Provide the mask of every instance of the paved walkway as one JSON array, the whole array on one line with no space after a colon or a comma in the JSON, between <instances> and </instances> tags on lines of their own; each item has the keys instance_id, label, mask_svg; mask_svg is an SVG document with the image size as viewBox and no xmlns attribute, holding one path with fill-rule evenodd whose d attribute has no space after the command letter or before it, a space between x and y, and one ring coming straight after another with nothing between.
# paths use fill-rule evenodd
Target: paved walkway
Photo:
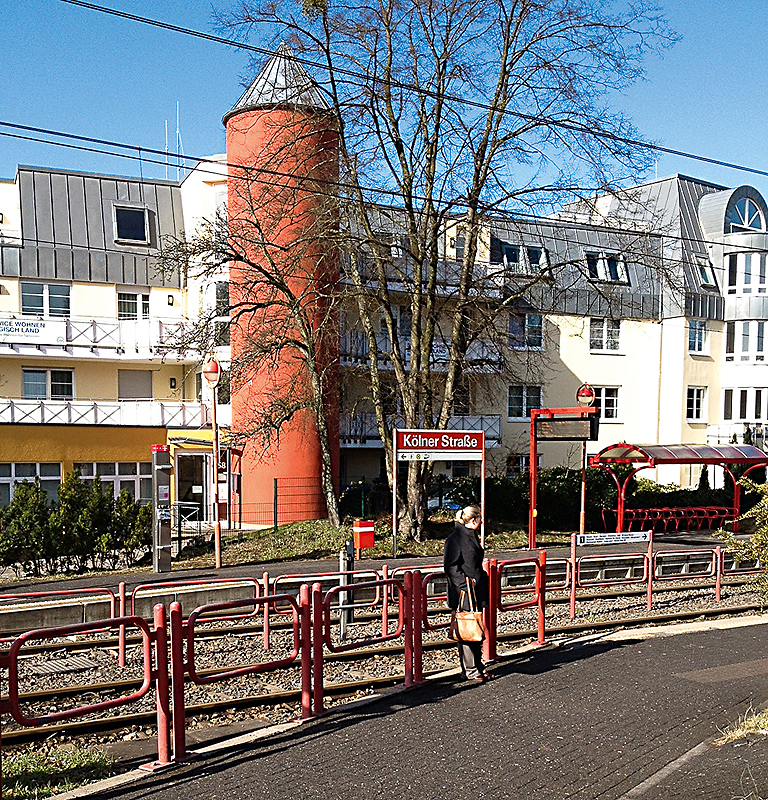
<instances>
[{"instance_id":1,"label":"paved walkway","mask_svg":"<svg viewBox=\"0 0 768 800\"><path fill-rule=\"evenodd\" d=\"M474 798L545 800L652 800L760 798L768 797L768 742L759 736L737 746L714 747L711 743L720 730L768 702L768 616L743 620L641 630L566 642L557 647L519 651L492 668L497 679L482 685L462 683L450 676L299 726L291 727L259 741L251 734L227 745L216 745L187 765L125 783L92 787L85 792L104 800L187 800L191 797L233 800L284 800L294 798L333 800L374 800L397 797L431 800Z\"/></svg>"}]
</instances>

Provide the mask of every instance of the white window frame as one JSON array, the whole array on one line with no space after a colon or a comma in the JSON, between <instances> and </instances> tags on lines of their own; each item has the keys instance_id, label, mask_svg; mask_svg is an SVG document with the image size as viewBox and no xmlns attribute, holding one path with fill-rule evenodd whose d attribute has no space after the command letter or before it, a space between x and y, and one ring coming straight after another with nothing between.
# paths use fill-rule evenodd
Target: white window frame
<instances>
[{"instance_id":1,"label":"white window frame","mask_svg":"<svg viewBox=\"0 0 768 800\"><path fill-rule=\"evenodd\" d=\"M536 244L516 242L509 242L499 239L499 247L501 251L501 258L498 262L502 269L505 279L512 276L525 275L546 271L550 267L549 251L541 244ZM538 263L534 263L533 253L538 253ZM509 256L515 252L518 260L512 260Z\"/></svg>"},{"instance_id":2,"label":"white window frame","mask_svg":"<svg viewBox=\"0 0 768 800\"><path fill-rule=\"evenodd\" d=\"M542 407L543 399L543 393L541 385L516 385L508 385L507 408L507 421L521 421L530 419L530 410ZM511 398L513 389L520 389L522 398L522 410L523 416L517 416L511 415Z\"/></svg>"},{"instance_id":3,"label":"white window frame","mask_svg":"<svg viewBox=\"0 0 768 800\"><path fill-rule=\"evenodd\" d=\"M24 399L31 400L72 400L75 396L75 373L74 369L64 369L56 367L30 367L22 367L22 394ZM28 397L25 393L24 376L29 373L45 373L45 397ZM71 377L71 396L66 396L52 397L52 373L56 372L69 373Z\"/></svg>"},{"instance_id":4,"label":"white window frame","mask_svg":"<svg viewBox=\"0 0 768 800\"><path fill-rule=\"evenodd\" d=\"M141 292L117 289L117 318L120 320L140 320L149 319L150 311L150 294L149 290ZM135 306L136 313L129 316L124 314L121 310L120 306L121 302L132 302Z\"/></svg>"},{"instance_id":5,"label":"white window frame","mask_svg":"<svg viewBox=\"0 0 768 800\"><path fill-rule=\"evenodd\" d=\"M117 202L112 205L112 214L114 241L119 244L146 246L150 244L150 229L149 210L146 206L128 203ZM144 227L144 235L141 239L122 236L119 235L118 224L118 217L120 211L137 212L143 213Z\"/></svg>"},{"instance_id":6,"label":"white window frame","mask_svg":"<svg viewBox=\"0 0 768 800\"><path fill-rule=\"evenodd\" d=\"M610 423L620 422L620 386L594 386L595 396L595 405L599 410L599 418L601 422Z\"/></svg>"},{"instance_id":7,"label":"white window frame","mask_svg":"<svg viewBox=\"0 0 768 800\"><path fill-rule=\"evenodd\" d=\"M148 462L76 462L73 467L80 472L81 479L88 485L92 485L95 476L98 472L103 487L111 486L113 496L117 497L122 488L128 488L134 499L143 502L152 502L152 461Z\"/></svg>"},{"instance_id":8,"label":"white window frame","mask_svg":"<svg viewBox=\"0 0 768 800\"><path fill-rule=\"evenodd\" d=\"M728 254L725 258L725 271L726 293L733 295L768 294L768 254L761 252L740 252Z\"/></svg>"},{"instance_id":9,"label":"white window frame","mask_svg":"<svg viewBox=\"0 0 768 800\"><path fill-rule=\"evenodd\" d=\"M621 353L621 321L608 318L590 317L589 346L591 352L608 353Z\"/></svg>"},{"instance_id":10,"label":"white window frame","mask_svg":"<svg viewBox=\"0 0 768 800\"><path fill-rule=\"evenodd\" d=\"M688 386L686 393L686 421L690 423L702 423L707 421L707 394L706 387L700 386Z\"/></svg>"},{"instance_id":11,"label":"white window frame","mask_svg":"<svg viewBox=\"0 0 768 800\"><path fill-rule=\"evenodd\" d=\"M15 485L24 481L34 482L35 478L40 478L41 485L50 499L55 499L58 487L61 483L62 477L62 465L58 462L2 462L0 466L0 486L8 486L7 490L0 490L0 497L4 498L7 491L9 501L13 497ZM54 474L54 467L58 468L58 473ZM23 466L31 469L19 469ZM0 502L0 506L4 503Z\"/></svg>"},{"instance_id":12,"label":"white window frame","mask_svg":"<svg viewBox=\"0 0 768 800\"><path fill-rule=\"evenodd\" d=\"M765 231L765 222L762 211L756 202L751 197L741 197L728 211L727 221L731 233L752 233L758 231Z\"/></svg>"},{"instance_id":13,"label":"white window frame","mask_svg":"<svg viewBox=\"0 0 768 800\"><path fill-rule=\"evenodd\" d=\"M69 318L71 311L71 285L63 283L52 283L40 281L25 280L21 280L19 288L19 307L22 315L25 316L65 318ZM36 310L24 310L24 286L37 286L42 287L42 292L43 306L42 311ZM51 287L61 288L66 289L67 305L66 314L56 309L52 312L50 299L51 293Z\"/></svg>"},{"instance_id":14,"label":"white window frame","mask_svg":"<svg viewBox=\"0 0 768 800\"><path fill-rule=\"evenodd\" d=\"M542 351L544 347L544 316L540 313L520 311L510 313L508 323L509 345L513 350L529 350Z\"/></svg>"},{"instance_id":15,"label":"white window frame","mask_svg":"<svg viewBox=\"0 0 768 800\"><path fill-rule=\"evenodd\" d=\"M688 352L695 355L704 355L708 353L709 343L709 333L706 319L688 319Z\"/></svg>"},{"instance_id":16,"label":"white window frame","mask_svg":"<svg viewBox=\"0 0 768 800\"><path fill-rule=\"evenodd\" d=\"M604 282L625 284L629 285L629 274L624 254L617 251L590 249L584 251L584 256L587 267L587 273L590 280L595 280ZM615 261L616 278L611 273L611 261Z\"/></svg>"},{"instance_id":17,"label":"white window frame","mask_svg":"<svg viewBox=\"0 0 768 800\"><path fill-rule=\"evenodd\" d=\"M709 259L706 256L698 255L694 257L696 267L698 271L702 286L709 287L713 287L717 288L717 282L715 276L713 267Z\"/></svg>"},{"instance_id":18,"label":"white window frame","mask_svg":"<svg viewBox=\"0 0 768 800\"><path fill-rule=\"evenodd\" d=\"M764 320L741 320L727 322L725 328L725 362L743 362L766 363L768 359L768 323Z\"/></svg>"}]
</instances>

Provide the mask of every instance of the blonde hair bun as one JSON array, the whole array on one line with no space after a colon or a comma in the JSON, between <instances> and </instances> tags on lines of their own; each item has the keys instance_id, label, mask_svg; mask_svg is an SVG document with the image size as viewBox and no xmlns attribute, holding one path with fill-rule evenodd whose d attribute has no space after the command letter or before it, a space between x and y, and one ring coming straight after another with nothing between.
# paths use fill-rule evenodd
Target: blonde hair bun
<instances>
[{"instance_id":1,"label":"blonde hair bun","mask_svg":"<svg viewBox=\"0 0 768 800\"><path fill-rule=\"evenodd\" d=\"M460 523L464 524L476 517L480 517L481 510L479 506L475 505L469 505L457 511L455 519Z\"/></svg>"}]
</instances>

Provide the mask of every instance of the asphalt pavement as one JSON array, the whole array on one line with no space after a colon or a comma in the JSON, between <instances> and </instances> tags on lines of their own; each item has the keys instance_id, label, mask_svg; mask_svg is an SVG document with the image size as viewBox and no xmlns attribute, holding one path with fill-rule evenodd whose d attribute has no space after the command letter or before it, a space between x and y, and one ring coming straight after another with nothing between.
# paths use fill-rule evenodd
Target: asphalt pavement
<instances>
[{"instance_id":1,"label":"asphalt pavement","mask_svg":"<svg viewBox=\"0 0 768 800\"><path fill-rule=\"evenodd\" d=\"M768 616L629 631L581 638L541 648L529 647L510 653L490 669L496 678L487 684L466 683L449 673L416 688L384 694L381 698L335 712L319 720L245 735L204 749L190 763L153 774L136 772L62 796L61 800L86 795L105 800L188 800L191 796L211 800L284 800L288 798L360 800L400 797L418 800L453 800L457 798L619 800L723 800L768 798L768 741L756 735L735 745L713 745L722 730L768 703Z\"/></svg>"}]
</instances>

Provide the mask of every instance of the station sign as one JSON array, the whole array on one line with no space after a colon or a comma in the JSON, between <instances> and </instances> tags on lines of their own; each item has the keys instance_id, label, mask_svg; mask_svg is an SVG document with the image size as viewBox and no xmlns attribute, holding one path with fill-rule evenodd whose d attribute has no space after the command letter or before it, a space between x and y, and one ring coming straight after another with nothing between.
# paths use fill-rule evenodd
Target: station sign
<instances>
[{"instance_id":1,"label":"station sign","mask_svg":"<svg viewBox=\"0 0 768 800\"><path fill-rule=\"evenodd\" d=\"M444 460L456 461L467 460L482 460L485 444L483 431L407 430L395 430L395 445L398 461L421 461Z\"/></svg>"},{"instance_id":2,"label":"station sign","mask_svg":"<svg viewBox=\"0 0 768 800\"><path fill-rule=\"evenodd\" d=\"M576 534L576 543L578 546L601 545L606 545L630 543L636 543L640 542L645 543L649 542L651 535L649 531L628 531L624 532L587 534Z\"/></svg>"}]
</instances>

